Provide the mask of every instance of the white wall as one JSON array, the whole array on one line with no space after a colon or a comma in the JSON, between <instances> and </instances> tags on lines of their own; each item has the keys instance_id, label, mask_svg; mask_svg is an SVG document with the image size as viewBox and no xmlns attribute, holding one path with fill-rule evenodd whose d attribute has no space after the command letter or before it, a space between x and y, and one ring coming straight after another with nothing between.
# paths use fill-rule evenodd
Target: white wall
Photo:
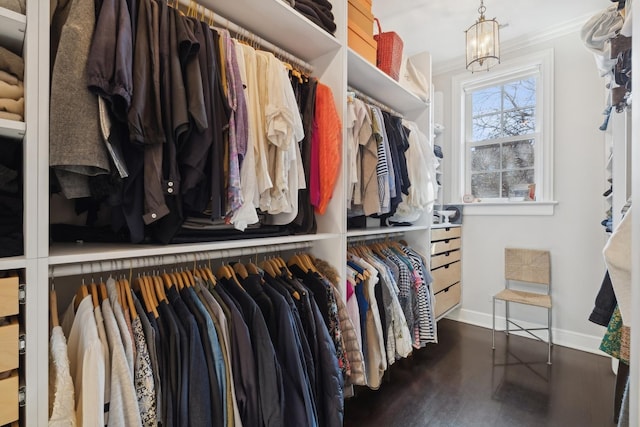
<instances>
[{"instance_id":1,"label":"white wall","mask_svg":"<svg viewBox=\"0 0 640 427\"><path fill-rule=\"evenodd\" d=\"M605 216L605 204L601 193L606 189L604 133L597 129L603 120L604 96L604 83L597 74L593 57L583 46L577 31L504 54L503 59L513 58L540 49L554 48L555 81L554 116L554 199L559 202L552 216L465 216L463 223L463 292L461 309L453 313L451 317L491 328L491 296L503 287L503 249L508 246L539 248L549 248L552 254L552 294L554 301L554 341L558 344L596 352L605 329L587 321L604 273L602 250L607 237L600 223ZM434 76L435 90L444 92L445 133L440 140L449 163L444 164L445 188L455 168L450 163L452 146L451 135L451 76L464 70L460 69ZM545 322L546 312L513 309L512 314L526 321ZM448 188L446 197L451 201L456 191ZM497 313L502 314L505 308L503 304L497 306Z\"/></svg>"}]
</instances>

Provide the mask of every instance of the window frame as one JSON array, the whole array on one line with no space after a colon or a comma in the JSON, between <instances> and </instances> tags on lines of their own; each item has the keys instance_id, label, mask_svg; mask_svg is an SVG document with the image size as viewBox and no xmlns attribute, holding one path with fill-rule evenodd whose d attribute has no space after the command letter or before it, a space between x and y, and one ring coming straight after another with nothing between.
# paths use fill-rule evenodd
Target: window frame
<instances>
[{"instance_id":1,"label":"window frame","mask_svg":"<svg viewBox=\"0 0 640 427\"><path fill-rule=\"evenodd\" d=\"M461 203L467 188L471 189L471 162L467 161L470 139L467 127L467 121L471 114L471 103L466 101L472 91L487 87L495 86L522 79L535 74L537 78L536 97L536 128L534 134L481 141L471 144L478 145L508 142L510 140L519 140L535 137L535 162L534 169L536 185L536 201L524 202L512 202L494 199L465 204L465 214L495 214L518 214L549 215L553 213L553 174L553 70L554 49L547 49L509 60L485 74L463 72L452 77L452 165L455 172L452 177L451 197L453 201ZM486 209L488 205L495 208Z\"/></svg>"}]
</instances>

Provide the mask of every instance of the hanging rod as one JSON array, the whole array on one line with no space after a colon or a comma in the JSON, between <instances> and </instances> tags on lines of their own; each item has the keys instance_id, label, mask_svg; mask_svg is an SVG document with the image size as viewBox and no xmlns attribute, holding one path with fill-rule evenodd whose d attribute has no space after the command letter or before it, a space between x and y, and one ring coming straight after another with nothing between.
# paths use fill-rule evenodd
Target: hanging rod
<instances>
[{"instance_id":1,"label":"hanging rod","mask_svg":"<svg viewBox=\"0 0 640 427\"><path fill-rule=\"evenodd\" d=\"M348 92L353 92L354 96L368 103L376 106L380 108L380 109L398 117L403 118L403 115L384 104L356 89L351 86L348 86Z\"/></svg>"},{"instance_id":2,"label":"hanging rod","mask_svg":"<svg viewBox=\"0 0 640 427\"><path fill-rule=\"evenodd\" d=\"M216 259L220 260L259 255L257 254L274 253L307 249L311 247L311 242L298 242L294 243L277 244L240 248L225 249L177 254L172 254L131 258L84 262L51 266L49 270L49 277L51 278L100 273L157 267L173 265L190 265Z\"/></svg>"},{"instance_id":3,"label":"hanging rod","mask_svg":"<svg viewBox=\"0 0 640 427\"><path fill-rule=\"evenodd\" d=\"M248 30L221 16L214 12L212 8L205 5L207 1L199 2L193 2L189 0L179 0L179 3L188 8L195 3L197 7L203 7L207 12L204 17L213 16L213 22L220 27L216 29L226 29L241 38L245 38L260 45L264 49L273 53L296 65L308 74L312 75L314 68L312 65L268 41ZM251 13L251 11L246 11L246 13Z\"/></svg>"},{"instance_id":4,"label":"hanging rod","mask_svg":"<svg viewBox=\"0 0 640 427\"><path fill-rule=\"evenodd\" d=\"M369 235L355 236L347 237L349 246L352 246L360 243L365 241L369 241L378 240L381 242L383 242L392 238L404 237L405 233L404 231L400 232L395 232L382 235L377 234L373 235Z\"/></svg>"}]
</instances>

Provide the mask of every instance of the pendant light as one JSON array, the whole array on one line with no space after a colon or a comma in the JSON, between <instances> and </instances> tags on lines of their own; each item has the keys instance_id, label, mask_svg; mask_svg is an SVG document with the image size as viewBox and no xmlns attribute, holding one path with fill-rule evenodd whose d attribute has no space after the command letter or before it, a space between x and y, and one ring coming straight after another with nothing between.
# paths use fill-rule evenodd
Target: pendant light
<instances>
[{"instance_id":1,"label":"pendant light","mask_svg":"<svg viewBox=\"0 0 640 427\"><path fill-rule=\"evenodd\" d=\"M495 18L489 20L485 18L485 14L486 8L481 0L478 10L480 16L475 24L471 25L465 32L466 38L466 68L473 72L487 70L500 63L499 25Z\"/></svg>"}]
</instances>

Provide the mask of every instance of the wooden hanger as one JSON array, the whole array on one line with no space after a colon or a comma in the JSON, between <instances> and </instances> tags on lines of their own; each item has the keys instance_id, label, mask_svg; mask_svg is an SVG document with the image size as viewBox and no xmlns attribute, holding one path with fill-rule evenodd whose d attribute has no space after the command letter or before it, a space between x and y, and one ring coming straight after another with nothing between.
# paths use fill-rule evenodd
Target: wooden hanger
<instances>
[{"instance_id":1,"label":"wooden hanger","mask_svg":"<svg viewBox=\"0 0 640 427\"><path fill-rule=\"evenodd\" d=\"M318 271L315 266L315 265L312 260L310 255L305 253L301 253L300 256L303 262L307 267L307 269L313 272L318 273Z\"/></svg>"},{"instance_id":2,"label":"wooden hanger","mask_svg":"<svg viewBox=\"0 0 640 427\"><path fill-rule=\"evenodd\" d=\"M74 307L76 311L78 307L79 306L83 299L89 295L89 292L87 287L83 281L81 285L79 287L76 293L76 298L74 303Z\"/></svg>"},{"instance_id":3,"label":"wooden hanger","mask_svg":"<svg viewBox=\"0 0 640 427\"><path fill-rule=\"evenodd\" d=\"M93 306L95 308L99 305L98 292L97 286L93 280L92 281L89 286L89 291L91 295Z\"/></svg>"},{"instance_id":4,"label":"wooden hanger","mask_svg":"<svg viewBox=\"0 0 640 427\"><path fill-rule=\"evenodd\" d=\"M211 285L215 286L217 283L216 277L213 273L210 267L205 266L205 267L202 268L203 273L204 273L206 278L208 278L211 283Z\"/></svg>"},{"instance_id":5,"label":"wooden hanger","mask_svg":"<svg viewBox=\"0 0 640 427\"><path fill-rule=\"evenodd\" d=\"M171 278L172 278L173 285L177 287L175 288L178 290L182 289L183 286L184 288L184 284L181 275L174 271L170 273L169 273Z\"/></svg>"},{"instance_id":6,"label":"wooden hanger","mask_svg":"<svg viewBox=\"0 0 640 427\"><path fill-rule=\"evenodd\" d=\"M174 284L172 279L170 275L168 273L164 272L161 274L161 278L163 282L165 288L168 289Z\"/></svg>"},{"instance_id":7,"label":"wooden hanger","mask_svg":"<svg viewBox=\"0 0 640 427\"><path fill-rule=\"evenodd\" d=\"M291 266L295 265L299 267L304 273L308 272L308 269L305 263L300 256L300 255L296 254L291 257L288 262L288 265Z\"/></svg>"},{"instance_id":8,"label":"wooden hanger","mask_svg":"<svg viewBox=\"0 0 640 427\"><path fill-rule=\"evenodd\" d=\"M191 287L195 286L195 279L193 274L191 270L187 269L186 268L185 272L187 276L189 284L190 288Z\"/></svg>"},{"instance_id":9,"label":"wooden hanger","mask_svg":"<svg viewBox=\"0 0 640 427\"><path fill-rule=\"evenodd\" d=\"M60 326L59 321L57 303L57 297L55 289L51 289L50 294L50 306L51 326L54 327Z\"/></svg>"},{"instance_id":10,"label":"wooden hanger","mask_svg":"<svg viewBox=\"0 0 640 427\"><path fill-rule=\"evenodd\" d=\"M161 277L156 275L155 277L154 275L152 280L154 285L156 295L160 302L161 301L169 303L168 302L168 301L163 283L164 283L162 278Z\"/></svg>"},{"instance_id":11,"label":"wooden hanger","mask_svg":"<svg viewBox=\"0 0 640 427\"><path fill-rule=\"evenodd\" d=\"M137 319L138 315L135 306L131 292L131 288L129 283L127 279L123 277L122 282L122 287L125 291L125 295L131 318L132 319Z\"/></svg>"},{"instance_id":12,"label":"wooden hanger","mask_svg":"<svg viewBox=\"0 0 640 427\"><path fill-rule=\"evenodd\" d=\"M100 284L98 285L100 297L100 302L105 301L103 300L108 300L108 293L107 288L105 282L101 280Z\"/></svg>"},{"instance_id":13,"label":"wooden hanger","mask_svg":"<svg viewBox=\"0 0 640 427\"><path fill-rule=\"evenodd\" d=\"M233 278L234 276L234 271L227 265L221 265L216 272L216 277L219 278L224 278L229 280Z\"/></svg>"},{"instance_id":14,"label":"wooden hanger","mask_svg":"<svg viewBox=\"0 0 640 427\"><path fill-rule=\"evenodd\" d=\"M240 278L245 279L247 278L249 274L247 269L242 263L238 262L233 265L233 269L238 276L240 276Z\"/></svg>"},{"instance_id":15,"label":"wooden hanger","mask_svg":"<svg viewBox=\"0 0 640 427\"><path fill-rule=\"evenodd\" d=\"M137 277L135 284L139 287L143 300L144 305L148 313L152 313L153 317L157 319L159 316L157 310L152 301L147 288L148 286L146 281L141 277Z\"/></svg>"},{"instance_id":16,"label":"wooden hanger","mask_svg":"<svg viewBox=\"0 0 640 427\"><path fill-rule=\"evenodd\" d=\"M246 264L245 263L246 270L251 274L260 274L257 266L254 264L250 262Z\"/></svg>"},{"instance_id":17,"label":"wooden hanger","mask_svg":"<svg viewBox=\"0 0 640 427\"><path fill-rule=\"evenodd\" d=\"M275 269L274 268L273 264L268 261L270 260L264 260L263 262L259 264L262 269L266 272L272 277L275 278L278 276Z\"/></svg>"}]
</instances>

